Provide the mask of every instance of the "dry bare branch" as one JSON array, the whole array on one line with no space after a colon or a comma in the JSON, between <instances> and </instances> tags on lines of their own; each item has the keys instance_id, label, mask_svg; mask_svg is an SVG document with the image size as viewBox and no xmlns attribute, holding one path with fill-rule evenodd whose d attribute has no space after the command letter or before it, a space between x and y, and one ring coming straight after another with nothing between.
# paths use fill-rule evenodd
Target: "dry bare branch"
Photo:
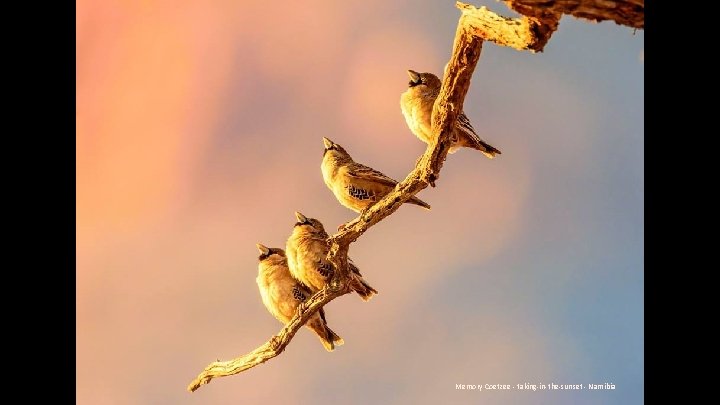
<instances>
[{"instance_id":1,"label":"dry bare branch","mask_svg":"<svg viewBox=\"0 0 720 405\"><path fill-rule=\"evenodd\" d=\"M514 19L501 16L483 7L478 8L458 1L455 5L463 12L464 23L469 29L473 29L474 33L485 40L493 42L499 45L513 48L519 50L529 50L533 52L541 52L552 35L557 29L561 14L551 13L545 13L539 16L526 16Z\"/></svg>"},{"instance_id":2,"label":"dry bare branch","mask_svg":"<svg viewBox=\"0 0 720 405\"><path fill-rule=\"evenodd\" d=\"M188 391L193 392L202 385L209 383L213 378L234 375L263 363L282 353L297 332L310 318L316 311L332 300L350 292L347 283L344 287L331 282L327 287L319 291L298 308L298 312L284 328L267 342L261 346L249 353L228 361L216 361L207 366L187 387Z\"/></svg>"},{"instance_id":3,"label":"dry bare branch","mask_svg":"<svg viewBox=\"0 0 720 405\"><path fill-rule=\"evenodd\" d=\"M219 361L211 363L186 387L191 392L208 383L214 378L237 374L267 361L282 353L296 333L314 312L334 299L350 292L347 254L350 244L356 240L368 229L397 210L405 201L436 181L449 149L449 140L458 112L462 111L464 99L470 84L471 77L480 55L483 40L469 32L462 16L456 34L452 56L448 64L440 93L435 103L432 116L433 132L439 134L418 161L414 170L387 195L359 216L345 225L343 230L330 237L331 247L327 259L334 264L338 270L327 286L315 294L301 307L291 321L280 332L254 351L229 361Z\"/></svg>"},{"instance_id":4,"label":"dry bare branch","mask_svg":"<svg viewBox=\"0 0 720 405\"><path fill-rule=\"evenodd\" d=\"M644 0L503 0L510 8L525 16L539 18L548 13L555 14L565 14L597 22L608 20L613 21L617 24L639 29L644 29Z\"/></svg>"}]
</instances>

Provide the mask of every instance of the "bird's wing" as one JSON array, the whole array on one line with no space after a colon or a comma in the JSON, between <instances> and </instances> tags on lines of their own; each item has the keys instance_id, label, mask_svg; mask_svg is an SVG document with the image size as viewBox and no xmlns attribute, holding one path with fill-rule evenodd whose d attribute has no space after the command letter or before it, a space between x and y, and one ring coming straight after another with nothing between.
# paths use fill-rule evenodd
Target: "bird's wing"
<instances>
[{"instance_id":1,"label":"bird's wing","mask_svg":"<svg viewBox=\"0 0 720 405\"><path fill-rule=\"evenodd\" d=\"M466 115L462 111L458 116L456 121L455 128L464 134L471 143L470 145L465 145L479 150L491 159L494 158L496 154L501 154L500 150L489 144L483 140L478 136Z\"/></svg>"},{"instance_id":2,"label":"bird's wing","mask_svg":"<svg viewBox=\"0 0 720 405\"><path fill-rule=\"evenodd\" d=\"M325 279L329 279L332 275L334 271L334 268L332 264L321 258L317 262L317 264L315 268L318 273Z\"/></svg>"},{"instance_id":3,"label":"bird's wing","mask_svg":"<svg viewBox=\"0 0 720 405\"><path fill-rule=\"evenodd\" d=\"M313 295L312 291L306 286L300 282L297 282L293 289L293 295L296 300L300 303L304 302L308 299ZM326 323L324 308L320 308L318 312L320 316L324 323Z\"/></svg>"},{"instance_id":4,"label":"bird's wing","mask_svg":"<svg viewBox=\"0 0 720 405\"><path fill-rule=\"evenodd\" d=\"M303 283L297 282L293 287L292 293L294 298L300 303L304 302L308 298L312 295L311 291Z\"/></svg>"},{"instance_id":5,"label":"bird's wing","mask_svg":"<svg viewBox=\"0 0 720 405\"><path fill-rule=\"evenodd\" d=\"M483 142L476 133L469 119L462 111L457 117L456 123L456 127L463 131L467 136L473 140L475 144L483 143Z\"/></svg>"},{"instance_id":6,"label":"bird's wing","mask_svg":"<svg viewBox=\"0 0 720 405\"><path fill-rule=\"evenodd\" d=\"M348 263L350 271L358 275L358 276L362 276L359 269L349 257L348 258Z\"/></svg>"},{"instance_id":7,"label":"bird's wing","mask_svg":"<svg viewBox=\"0 0 720 405\"><path fill-rule=\"evenodd\" d=\"M397 181L382 173L374 169L364 165L360 164L356 164L349 168L347 174L351 177L361 180L368 181L375 183L378 183L386 185L390 187L395 187Z\"/></svg>"},{"instance_id":8,"label":"bird's wing","mask_svg":"<svg viewBox=\"0 0 720 405\"><path fill-rule=\"evenodd\" d=\"M464 112L461 112L457 117L457 124L463 128L464 129L470 132L475 133L475 131L469 119Z\"/></svg>"}]
</instances>

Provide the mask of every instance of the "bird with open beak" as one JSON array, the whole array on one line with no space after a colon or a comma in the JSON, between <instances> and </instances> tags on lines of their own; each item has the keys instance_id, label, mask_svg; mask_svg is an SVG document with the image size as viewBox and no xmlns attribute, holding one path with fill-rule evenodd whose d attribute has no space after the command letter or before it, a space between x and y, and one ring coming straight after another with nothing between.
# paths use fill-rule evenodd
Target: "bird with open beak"
<instances>
[{"instance_id":1,"label":"bird with open beak","mask_svg":"<svg viewBox=\"0 0 720 405\"><path fill-rule=\"evenodd\" d=\"M286 243L286 250L288 265L292 276L309 288L314 293L323 288L332 277L336 268L326 259L330 246L328 240L329 236L319 220L307 217L296 211L297 221L294 226L291 234ZM358 294L366 302L378 292L363 279L357 266L348 257L348 263L351 277L350 288Z\"/></svg>"},{"instance_id":2,"label":"bird with open beak","mask_svg":"<svg viewBox=\"0 0 720 405\"><path fill-rule=\"evenodd\" d=\"M343 147L327 138L323 137L325 147L321 167L324 182L342 205L356 212L360 213L392 191L398 182L379 171L355 161ZM430 209L430 205L414 196L405 202Z\"/></svg>"},{"instance_id":3,"label":"bird with open beak","mask_svg":"<svg viewBox=\"0 0 720 405\"><path fill-rule=\"evenodd\" d=\"M259 260L257 282L263 303L270 313L283 324L288 324L295 314L299 305L307 300L312 294L309 288L303 285L291 276L285 253L281 248L270 248L258 243L257 247L260 253ZM325 317L324 309L320 308L304 325L316 334L327 351L333 351L335 347L343 344L344 340L328 327Z\"/></svg>"},{"instance_id":4,"label":"bird with open beak","mask_svg":"<svg viewBox=\"0 0 720 405\"><path fill-rule=\"evenodd\" d=\"M434 138L431 121L433 107L440 90L442 83L436 75L427 72L419 73L413 70L407 70L410 79L407 89L401 94L400 103L402 112L411 131L415 136L427 144ZM462 147L466 147L478 150L491 159L497 154L501 154L500 150L490 145L478 136L465 113L461 111L458 115L454 126L455 130L451 137L451 145L448 153L454 153Z\"/></svg>"}]
</instances>

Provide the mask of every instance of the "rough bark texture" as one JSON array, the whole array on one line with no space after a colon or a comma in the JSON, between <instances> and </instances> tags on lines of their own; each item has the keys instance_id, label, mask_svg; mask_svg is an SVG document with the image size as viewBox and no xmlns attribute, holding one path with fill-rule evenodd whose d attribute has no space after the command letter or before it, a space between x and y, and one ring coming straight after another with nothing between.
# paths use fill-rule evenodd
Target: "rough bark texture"
<instances>
[{"instance_id":1,"label":"rough bark texture","mask_svg":"<svg viewBox=\"0 0 720 405\"><path fill-rule=\"evenodd\" d=\"M597 22L608 20L616 22L617 24L639 29L644 29L644 0L503 0L510 8L525 16L540 18L548 13L557 14L565 14Z\"/></svg>"},{"instance_id":2,"label":"rough bark texture","mask_svg":"<svg viewBox=\"0 0 720 405\"><path fill-rule=\"evenodd\" d=\"M483 7L477 8L471 5L457 2L456 6L462 10L465 21L465 25L477 35L485 40L493 42L499 45L513 48L519 50L529 50L533 52L541 52L553 33L557 30L561 15L550 12L531 17L527 16L517 19L503 17Z\"/></svg>"}]
</instances>

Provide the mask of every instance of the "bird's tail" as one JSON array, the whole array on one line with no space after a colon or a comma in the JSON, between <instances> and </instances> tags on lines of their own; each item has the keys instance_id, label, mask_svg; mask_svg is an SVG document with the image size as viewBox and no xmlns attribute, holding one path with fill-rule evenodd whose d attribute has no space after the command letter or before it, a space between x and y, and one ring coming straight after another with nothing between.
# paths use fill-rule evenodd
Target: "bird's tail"
<instances>
[{"instance_id":1,"label":"bird's tail","mask_svg":"<svg viewBox=\"0 0 720 405\"><path fill-rule=\"evenodd\" d=\"M355 276L351 283L351 288L360 296L363 301L368 301L375 295L379 292L372 287L360 276Z\"/></svg>"},{"instance_id":2,"label":"bird's tail","mask_svg":"<svg viewBox=\"0 0 720 405\"><path fill-rule=\"evenodd\" d=\"M431 206L425 202L414 196L407 200L407 204L408 203L420 206L428 210L432 209L431 208Z\"/></svg>"},{"instance_id":3,"label":"bird's tail","mask_svg":"<svg viewBox=\"0 0 720 405\"><path fill-rule=\"evenodd\" d=\"M501 154L501 151L494 147L489 144L481 139L478 138L479 142L474 143L471 147L480 151L486 156L492 160L497 154Z\"/></svg>"},{"instance_id":4,"label":"bird's tail","mask_svg":"<svg viewBox=\"0 0 720 405\"><path fill-rule=\"evenodd\" d=\"M310 329L317 335L323 346L328 352L332 352L335 348L336 344L338 346L344 344L344 340L336 334L318 317L310 320L306 325Z\"/></svg>"},{"instance_id":5,"label":"bird's tail","mask_svg":"<svg viewBox=\"0 0 720 405\"><path fill-rule=\"evenodd\" d=\"M496 154L501 154L500 150L490 145L479 137L465 114L462 111L457 117L455 134L458 135L458 142L449 148L449 153L453 153L463 146L479 150L490 159L494 158Z\"/></svg>"},{"instance_id":6,"label":"bird's tail","mask_svg":"<svg viewBox=\"0 0 720 405\"><path fill-rule=\"evenodd\" d=\"M325 325L325 329L328 341L332 342L334 346L339 346L344 344L344 340L327 326L328 325Z\"/></svg>"},{"instance_id":7,"label":"bird's tail","mask_svg":"<svg viewBox=\"0 0 720 405\"><path fill-rule=\"evenodd\" d=\"M372 287L363 279L358 267L354 264L350 258L348 258L348 262L350 273L351 278L352 278L350 286L352 290L358 293L363 301L368 301L375 295L379 292Z\"/></svg>"}]
</instances>

